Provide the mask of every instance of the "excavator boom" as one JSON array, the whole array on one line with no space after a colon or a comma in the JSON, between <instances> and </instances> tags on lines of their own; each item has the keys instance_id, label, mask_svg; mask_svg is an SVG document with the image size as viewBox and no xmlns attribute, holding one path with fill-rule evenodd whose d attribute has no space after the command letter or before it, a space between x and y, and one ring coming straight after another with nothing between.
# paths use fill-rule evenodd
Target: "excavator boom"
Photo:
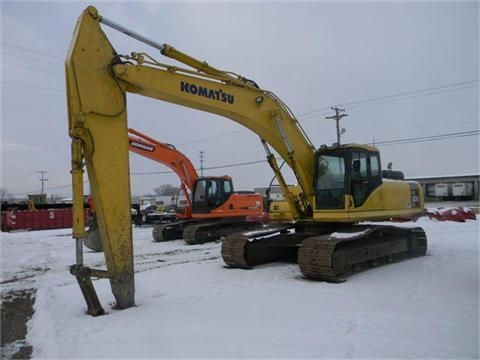
<instances>
[{"instance_id":1,"label":"excavator boom","mask_svg":"<svg viewBox=\"0 0 480 360\"><path fill-rule=\"evenodd\" d=\"M311 209L314 153L314 148L289 109L273 93L257 88L249 81L215 69L205 64L196 71L164 65L154 61L145 61L145 57L139 53L123 58L116 52L100 26L102 18L94 7L90 6L83 12L78 21L66 60L67 93L70 135L72 139L72 174L74 205L74 236L77 240L77 266L83 266L79 243L86 237L85 227L79 211L83 196L83 163L85 162L92 194L97 210L98 229L105 253L109 278L119 307L127 307L134 304L132 231L130 226L130 192L127 135L127 114L126 91L200 110L222 115L247 127L276 150L294 170L307 202L306 208ZM193 66L199 67L203 63L165 46L164 53ZM290 205L293 209L297 205L290 200Z\"/></svg>"}]
</instances>

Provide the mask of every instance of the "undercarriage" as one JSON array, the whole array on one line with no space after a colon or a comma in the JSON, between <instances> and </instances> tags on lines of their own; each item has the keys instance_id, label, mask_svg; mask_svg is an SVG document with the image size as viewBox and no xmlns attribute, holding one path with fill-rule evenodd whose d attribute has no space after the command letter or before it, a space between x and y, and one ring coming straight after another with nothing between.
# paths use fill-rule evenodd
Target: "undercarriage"
<instances>
[{"instance_id":1,"label":"undercarriage","mask_svg":"<svg viewBox=\"0 0 480 360\"><path fill-rule=\"evenodd\" d=\"M404 259L426 255L427 243L425 232L420 227L410 228L380 225L347 225L341 226L337 224L311 225L301 223L272 227L267 227L257 231L233 234L225 238L222 245L222 258L229 267L248 268L277 261L297 262L304 277L308 279L335 282L343 281L349 274Z\"/></svg>"},{"instance_id":2,"label":"undercarriage","mask_svg":"<svg viewBox=\"0 0 480 360\"><path fill-rule=\"evenodd\" d=\"M245 231L249 229L257 228L261 225L256 222L251 222L247 221L243 218L238 219L234 219L194 220L182 220L167 224L160 224L155 226L152 233L155 242L164 241L169 241L177 239L184 239L186 243L192 245L197 244L201 244L209 242L218 241L228 235L236 232Z\"/></svg>"}]
</instances>

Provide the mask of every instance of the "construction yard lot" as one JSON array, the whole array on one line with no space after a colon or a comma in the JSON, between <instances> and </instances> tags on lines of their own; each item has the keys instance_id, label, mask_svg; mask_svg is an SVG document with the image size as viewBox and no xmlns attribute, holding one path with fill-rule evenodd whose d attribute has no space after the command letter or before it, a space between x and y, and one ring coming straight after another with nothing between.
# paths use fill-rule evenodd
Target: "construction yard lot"
<instances>
[{"instance_id":1,"label":"construction yard lot","mask_svg":"<svg viewBox=\"0 0 480 360\"><path fill-rule=\"evenodd\" d=\"M75 248L70 229L9 233L2 233L2 358L317 358L478 358L479 318L479 221L444 222L423 218L414 223L404 223L400 226L420 226L425 229L429 243L427 256L391 264L356 274L341 284L308 281L302 278L297 265L280 263L261 266L252 270L231 269L225 268L220 255L220 243L188 246L181 240L162 243L152 243L151 227L133 228L136 277L136 306L122 311L112 309L114 300L107 280L95 280L94 284L107 314L96 318L86 315L86 306L75 278L69 274L68 267L75 262ZM104 268L103 254L86 251L84 255L86 265Z\"/></svg>"}]
</instances>

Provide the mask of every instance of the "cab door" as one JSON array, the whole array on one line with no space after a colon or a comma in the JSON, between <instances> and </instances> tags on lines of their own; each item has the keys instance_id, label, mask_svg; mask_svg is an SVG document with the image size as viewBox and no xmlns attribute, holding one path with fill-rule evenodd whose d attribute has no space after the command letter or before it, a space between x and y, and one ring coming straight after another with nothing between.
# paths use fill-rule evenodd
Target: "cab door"
<instances>
[{"instance_id":1,"label":"cab door","mask_svg":"<svg viewBox=\"0 0 480 360\"><path fill-rule=\"evenodd\" d=\"M233 187L230 179L222 178L200 178L196 183L193 198L193 213L208 213L224 204L233 192Z\"/></svg>"},{"instance_id":2,"label":"cab door","mask_svg":"<svg viewBox=\"0 0 480 360\"><path fill-rule=\"evenodd\" d=\"M350 193L354 200L354 207L361 207L373 191L382 184L380 166L380 162L378 153L359 150L353 150L351 153L350 183Z\"/></svg>"},{"instance_id":3,"label":"cab door","mask_svg":"<svg viewBox=\"0 0 480 360\"><path fill-rule=\"evenodd\" d=\"M194 188L193 194L192 213L209 213L207 198L207 190L208 180L204 178L201 178L196 181Z\"/></svg>"},{"instance_id":4,"label":"cab door","mask_svg":"<svg viewBox=\"0 0 480 360\"><path fill-rule=\"evenodd\" d=\"M226 203L233 191L232 183L230 179L220 177L220 178L211 179L208 184L207 191L207 199L208 207L211 211L221 206Z\"/></svg>"}]
</instances>

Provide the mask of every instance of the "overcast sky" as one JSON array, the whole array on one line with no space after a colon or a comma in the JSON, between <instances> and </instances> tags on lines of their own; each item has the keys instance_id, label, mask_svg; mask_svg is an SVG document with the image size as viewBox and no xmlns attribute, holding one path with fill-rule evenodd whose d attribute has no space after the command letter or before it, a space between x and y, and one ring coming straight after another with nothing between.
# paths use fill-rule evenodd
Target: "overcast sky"
<instances>
[{"instance_id":1,"label":"overcast sky","mask_svg":"<svg viewBox=\"0 0 480 360\"><path fill-rule=\"evenodd\" d=\"M109 3L1 2L1 145L2 174L1 187L18 196L40 191L40 171L47 171L45 188L48 195L70 196L70 139L68 135L64 69L63 64L77 19L85 7L91 4L97 7L101 15L161 43L167 43L218 68L235 72L253 80L262 88L273 91L290 107L316 146L335 143L335 122L324 118L333 114L329 106L344 105L348 117L342 118L341 127L346 129L341 142L376 143L380 149L384 168L390 162L409 177L479 173L479 2L388 3L384 2L325 3L260 3L197 3L127 2ZM273 174L266 162L241 166L237 164L264 160L265 156L257 136L229 119L134 95L128 95L129 126L161 141L174 144L199 167L199 151L204 151L205 167L235 166L205 170L204 175L233 175L236 190L246 190L268 185ZM163 166L131 153L132 193L137 195L150 193L161 184L179 184L178 178ZM154 50L110 29L104 29L118 53L145 51L164 62L172 62ZM401 139L415 139L399 145L390 142ZM294 184L294 177L287 173L288 180ZM457 134L439 139L443 134Z\"/></svg>"}]
</instances>

